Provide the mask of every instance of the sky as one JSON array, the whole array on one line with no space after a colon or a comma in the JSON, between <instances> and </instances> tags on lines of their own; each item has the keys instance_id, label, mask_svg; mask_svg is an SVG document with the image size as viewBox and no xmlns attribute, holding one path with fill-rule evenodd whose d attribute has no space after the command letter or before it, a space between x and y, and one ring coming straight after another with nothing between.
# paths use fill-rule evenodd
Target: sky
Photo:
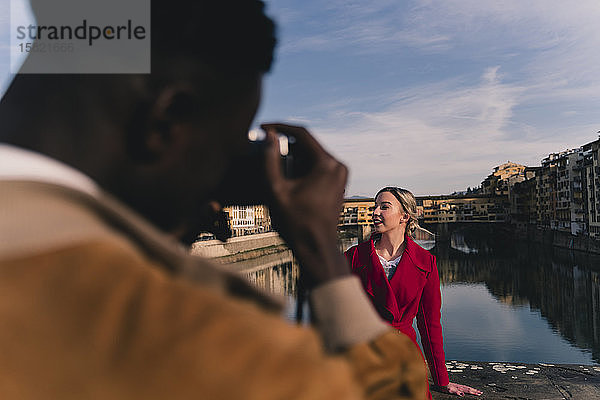
<instances>
[{"instance_id":1,"label":"sky","mask_svg":"<svg viewBox=\"0 0 600 400\"><path fill-rule=\"evenodd\" d=\"M276 0L268 3L268 12L279 24L279 44L275 65L265 84L264 100L256 121L282 120L304 125L337 157L351 169L347 195L374 195L379 188L390 185L405 187L418 195L445 194L476 186L499 164L510 161L533 166L550 153L578 147L597 139L600 124L600 0L581 0L574 3L557 0L482 0L348 1Z\"/></svg>"},{"instance_id":2,"label":"sky","mask_svg":"<svg viewBox=\"0 0 600 400\"><path fill-rule=\"evenodd\" d=\"M306 126L323 144L328 151L350 168L347 195L372 196L380 187L392 185L404 187L419 195L445 194L476 186L498 165L508 161L534 166L550 153L578 147L597 139L600 121L600 0L579 0L574 3L560 0L373 0L368 2L344 0L267 0L267 11L278 23L278 44L275 63L264 84L263 101L255 122L280 121ZM0 92L9 78L7 0L0 0Z\"/></svg>"}]
</instances>

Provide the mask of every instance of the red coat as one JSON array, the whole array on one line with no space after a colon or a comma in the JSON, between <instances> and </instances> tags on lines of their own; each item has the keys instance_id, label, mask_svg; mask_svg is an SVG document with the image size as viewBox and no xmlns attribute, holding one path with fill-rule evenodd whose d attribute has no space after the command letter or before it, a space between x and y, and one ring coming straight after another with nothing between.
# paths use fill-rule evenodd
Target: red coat
<instances>
[{"instance_id":1,"label":"red coat","mask_svg":"<svg viewBox=\"0 0 600 400\"><path fill-rule=\"evenodd\" d=\"M412 325L415 316L421 337L422 346L435 384L445 386L449 381L444 356L441 321L441 302L440 283L435 256L422 248L407 236L405 249L395 272L389 282L386 276L384 270L375 251L372 239L351 248L344 253L351 266L352 272L360 278L365 289L378 312L390 325L406 334L415 341L417 337Z\"/></svg>"}]
</instances>

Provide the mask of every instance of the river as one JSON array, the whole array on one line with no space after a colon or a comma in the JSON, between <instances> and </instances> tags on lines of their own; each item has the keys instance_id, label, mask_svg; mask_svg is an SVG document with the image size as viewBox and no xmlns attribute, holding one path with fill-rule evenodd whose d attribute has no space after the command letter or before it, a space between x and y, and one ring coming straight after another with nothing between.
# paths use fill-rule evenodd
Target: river
<instances>
[{"instance_id":1,"label":"river","mask_svg":"<svg viewBox=\"0 0 600 400\"><path fill-rule=\"evenodd\" d=\"M465 237L458 232L449 243L422 243L436 256L440 277L443 302L442 318L446 359L478 361L503 361L533 363L558 363L600 365L600 257L527 243L480 236ZM252 273L249 278L261 286L287 296L289 303L287 317L294 319L297 271L297 266L291 262L276 267L268 274L263 271ZM341 245L345 249L357 239L350 240Z\"/></svg>"}]
</instances>

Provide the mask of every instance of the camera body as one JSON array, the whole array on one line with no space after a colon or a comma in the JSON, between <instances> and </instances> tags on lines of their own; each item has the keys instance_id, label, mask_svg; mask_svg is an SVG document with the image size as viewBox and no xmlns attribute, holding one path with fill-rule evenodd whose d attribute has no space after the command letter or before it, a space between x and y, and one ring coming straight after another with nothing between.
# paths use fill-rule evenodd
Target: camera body
<instances>
[{"instance_id":1,"label":"camera body","mask_svg":"<svg viewBox=\"0 0 600 400\"><path fill-rule=\"evenodd\" d=\"M255 131L250 131L249 138L246 152L232 161L221 184L217 189L214 197L222 206L235 205L256 205L261 204L269 206L271 202L270 195L271 189L266 177L265 153L267 149L267 144L264 133L262 136ZM303 175L308 169L308 165L300 164L303 158L298 153L298 148L296 140L293 136L278 134L279 150L283 174L286 179L294 179Z\"/></svg>"}]
</instances>

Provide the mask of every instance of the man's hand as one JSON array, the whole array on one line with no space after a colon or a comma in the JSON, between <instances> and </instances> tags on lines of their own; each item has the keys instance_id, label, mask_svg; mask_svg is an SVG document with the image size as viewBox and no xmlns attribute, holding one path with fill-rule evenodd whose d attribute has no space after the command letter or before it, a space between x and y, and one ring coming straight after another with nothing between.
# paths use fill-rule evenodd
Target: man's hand
<instances>
[{"instance_id":1,"label":"man's hand","mask_svg":"<svg viewBox=\"0 0 600 400\"><path fill-rule=\"evenodd\" d=\"M306 284L310 287L349 274L349 269L346 261L337 248L337 224L342 203L348 172L347 168L324 150L305 128L281 124L263 124L262 127L267 134L268 147L265 162L267 179L271 188L271 209L273 225L292 249L302 266L307 280ZM307 174L294 179L286 179L283 173L279 151L277 132L292 136L296 139L296 147L311 160L311 166L306 166Z\"/></svg>"}]
</instances>

